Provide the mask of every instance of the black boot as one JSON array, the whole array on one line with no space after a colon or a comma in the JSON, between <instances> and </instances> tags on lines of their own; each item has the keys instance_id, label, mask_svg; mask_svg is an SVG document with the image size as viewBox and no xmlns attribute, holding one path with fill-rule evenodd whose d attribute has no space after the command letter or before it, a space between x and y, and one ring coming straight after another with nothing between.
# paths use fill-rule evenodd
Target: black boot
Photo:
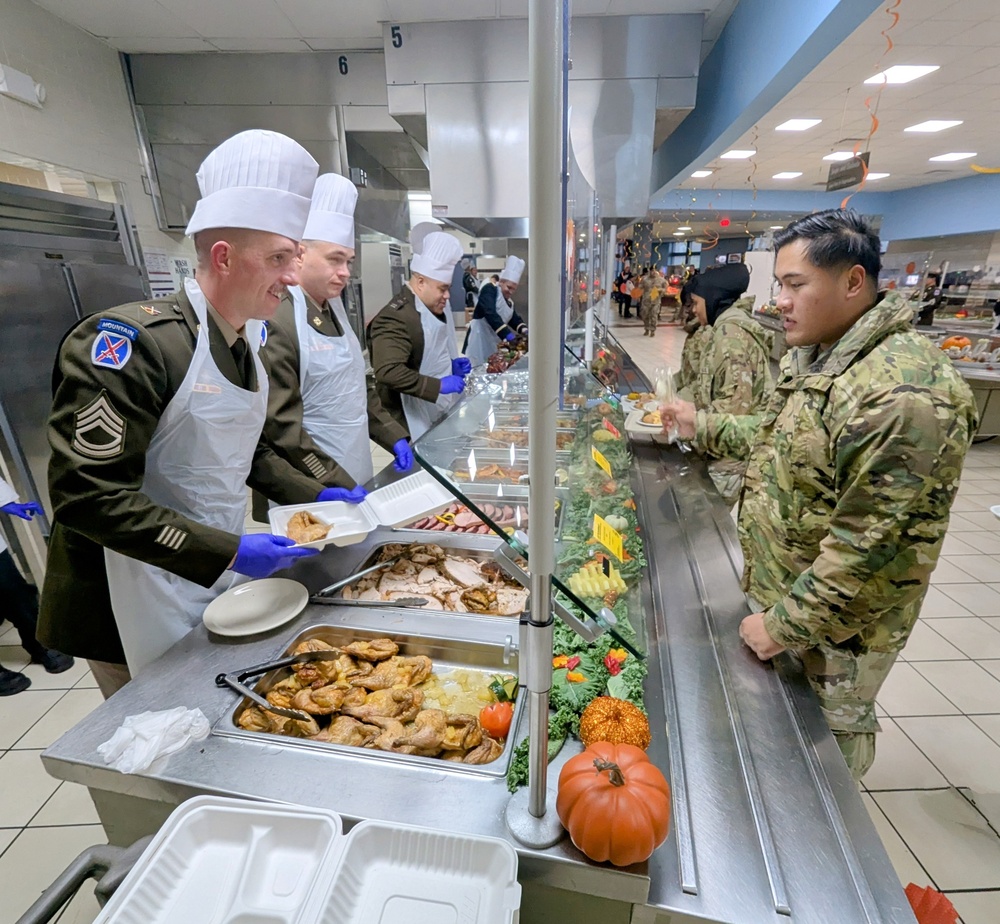
<instances>
[{"instance_id":1,"label":"black boot","mask_svg":"<svg viewBox=\"0 0 1000 924\"><path fill-rule=\"evenodd\" d=\"M65 671L69 669L74 665L74 658L64 654L55 650L44 649L31 655L31 663L41 664L48 673L53 674L57 674Z\"/></svg>"},{"instance_id":2,"label":"black boot","mask_svg":"<svg viewBox=\"0 0 1000 924\"><path fill-rule=\"evenodd\" d=\"M27 689L31 684L31 680L24 674L0 667L0 696L7 696L19 693Z\"/></svg>"}]
</instances>

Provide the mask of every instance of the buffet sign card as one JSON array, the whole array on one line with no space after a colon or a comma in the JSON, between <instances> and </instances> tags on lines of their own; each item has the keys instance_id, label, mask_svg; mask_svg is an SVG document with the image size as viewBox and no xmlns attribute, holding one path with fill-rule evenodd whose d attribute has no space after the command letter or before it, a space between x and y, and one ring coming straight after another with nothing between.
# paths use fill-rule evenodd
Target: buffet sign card
<instances>
[{"instance_id":1,"label":"buffet sign card","mask_svg":"<svg viewBox=\"0 0 1000 924\"><path fill-rule=\"evenodd\" d=\"M604 455L592 445L591 448L591 454L592 458L601 469L610 477L612 477L612 470L610 464Z\"/></svg>"},{"instance_id":2,"label":"buffet sign card","mask_svg":"<svg viewBox=\"0 0 1000 924\"><path fill-rule=\"evenodd\" d=\"M605 429L609 432L617 439L621 439L621 432L609 421L607 417L602 418L602 423Z\"/></svg>"},{"instance_id":3,"label":"buffet sign card","mask_svg":"<svg viewBox=\"0 0 1000 924\"><path fill-rule=\"evenodd\" d=\"M603 518L595 513L593 523L593 537L602 544L620 561L624 561L623 535L613 527Z\"/></svg>"}]
</instances>

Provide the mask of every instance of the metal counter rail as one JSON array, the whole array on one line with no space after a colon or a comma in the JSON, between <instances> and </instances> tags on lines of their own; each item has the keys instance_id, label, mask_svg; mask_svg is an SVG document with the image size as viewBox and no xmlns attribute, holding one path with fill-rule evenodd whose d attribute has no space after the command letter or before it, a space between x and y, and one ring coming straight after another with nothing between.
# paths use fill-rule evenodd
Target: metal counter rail
<instances>
[{"instance_id":1,"label":"metal counter rail","mask_svg":"<svg viewBox=\"0 0 1000 924\"><path fill-rule=\"evenodd\" d=\"M811 924L912 924L915 920L893 869L798 663L790 656L780 657L774 666L761 664L738 638L738 623L749 611L739 585L742 562L728 510L712 488L701 460L653 445L633 445L649 571L656 644L650 646L650 672L659 671L667 698L671 785L673 789L673 837L651 858L649 906L712 921ZM649 702L651 719L662 704Z\"/></svg>"}]
</instances>

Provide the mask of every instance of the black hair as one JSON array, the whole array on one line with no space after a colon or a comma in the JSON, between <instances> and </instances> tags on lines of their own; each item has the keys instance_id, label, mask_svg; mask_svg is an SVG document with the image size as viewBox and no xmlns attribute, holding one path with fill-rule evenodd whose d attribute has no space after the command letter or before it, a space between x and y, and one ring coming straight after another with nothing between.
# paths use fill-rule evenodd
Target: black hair
<instances>
[{"instance_id":1,"label":"black hair","mask_svg":"<svg viewBox=\"0 0 1000 924\"><path fill-rule=\"evenodd\" d=\"M775 252L799 239L805 242L806 255L811 264L822 269L844 268L860 264L876 289L881 268L880 239L867 219L854 210L842 209L832 209L815 213L792 223L774 236Z\"/></svg>"}]
</instances>

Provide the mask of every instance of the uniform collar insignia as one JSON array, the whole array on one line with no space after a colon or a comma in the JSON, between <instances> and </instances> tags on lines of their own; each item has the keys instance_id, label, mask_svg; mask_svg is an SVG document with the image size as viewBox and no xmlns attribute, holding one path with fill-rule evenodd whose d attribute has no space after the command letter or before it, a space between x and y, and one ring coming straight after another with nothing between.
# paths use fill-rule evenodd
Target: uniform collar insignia
<instances>
[{"instance_id":1,"label":"uniform collar insignia","mask_svg":"<svg viewBox=\"0 0 1000 924\"><path fill-rule=\"evenodd\" d=\"M162 312L154 307L151 306L141 305L140 308L143 311L152 316L159 316Z\"/></svg>"}]
</instances>

